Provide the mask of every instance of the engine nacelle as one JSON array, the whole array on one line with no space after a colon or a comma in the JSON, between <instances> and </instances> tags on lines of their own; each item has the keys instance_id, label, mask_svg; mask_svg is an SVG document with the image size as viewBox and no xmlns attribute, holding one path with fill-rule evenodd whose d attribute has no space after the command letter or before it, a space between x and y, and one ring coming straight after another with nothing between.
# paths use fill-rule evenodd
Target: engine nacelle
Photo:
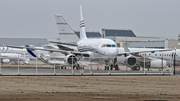
<instances>
[{"instance_id":1,"label":"engine nacelle","mask_svg":"<svg viewBox=\"0 0 180 101\"><path fill-rule=\"evenodd\" d=\"M4 59L3 58L2 63L6 63L5 64L10 62L10 60L8 59Z\"/></svg>"},{"instance_id":2,"label":"engine nacelle","mask_svg":"<svg viewBox=\"0 0 180 101\"><path fill-rule=\"evenodd\" d=\"M133 56L129 56L124 60L124 64L125 63L127 67L134 67L137 63L137 59Z\"/></svg>"},{"instance_id":3,"label":"engine nacelle","mask_svg":"<svg viewBox=\"0 0 180 101\"><path fill-rule=\"evenodd\" d=\"M161 67L166 68L167 66L167 62L164 60L152 60L154 61L150 61L150 68L163 68Z\"/></svg>"},{"instance_id":4,"label":"engine nacelle","mask_svg":"<svg viewBox=\"0 0 180 101\"><path fill-rule=\"evenodd\" d=\"M70 55L65 56L64 60L65 64L70 65L68 66L72 66L73 64L73 66L76 65L77 61L77 57L74 55L72 54L68 54Z\"/></svg>"}]
</instances>

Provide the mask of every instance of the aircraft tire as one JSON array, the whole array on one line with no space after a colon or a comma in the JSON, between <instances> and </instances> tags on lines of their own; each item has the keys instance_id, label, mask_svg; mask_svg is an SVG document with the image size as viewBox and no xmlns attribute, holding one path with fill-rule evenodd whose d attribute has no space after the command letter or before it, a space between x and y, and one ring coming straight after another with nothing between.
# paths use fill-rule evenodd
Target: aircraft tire
<instances>
[{"instance_id":1,"label":"aircraft tire","mask_svg":"<svg viewBox=\"0 0 180 101\"><path fill-rule=\"evenodd\" d=\"M115 66L115 70L119 70L119 68L117 64Z\"/></svg>"},{"instance_id":2,"label":"aircraft tire","mask_svg":"<svg viewBox=\"0 0 180 101\"><path fill-rule=\"evenodd\" d=\"M139 72L140 69L139 65L138 67L137 65L136 70L138 70Z\"/></svg>"},{"instance_id":3,"label":"aircraft tire","mask_svg":"<svg viewBox=\"0 0 180 101\"><path fill-rule=\"evenodd\" d=\"M113 65L111 63L110 67L111 71L113 69Z\"/></svg>"},{"instance_id":4,"label":"aircraft tire","mask_svg":"<svg viewBox=\"0 0 180 101\"><path fill-rule=\"evenodd\" d=\"M134 70L135 70L139 71L140 69L141 68L137 65L138 66L134 66L133 69Z\"/></svg>"},{"instance_id":5,"label":"aircraft tire","mask_svg":"<svg viewBox=\"0 0 180 101\"><path fill-rule=\"evenodd\" d=\"M137 66L135 66L134 65L133 70L137 70Z\"/></svg>"},{"instance_id":6,"label":"aircraft tire","mask_svg":"<svg viewBox=\"0 0 180 101\"><path fill-rule=\"evenodd\" d=\"M105 66L105 70L109 70L109 66Z\"/></svg>"}]
</instances>

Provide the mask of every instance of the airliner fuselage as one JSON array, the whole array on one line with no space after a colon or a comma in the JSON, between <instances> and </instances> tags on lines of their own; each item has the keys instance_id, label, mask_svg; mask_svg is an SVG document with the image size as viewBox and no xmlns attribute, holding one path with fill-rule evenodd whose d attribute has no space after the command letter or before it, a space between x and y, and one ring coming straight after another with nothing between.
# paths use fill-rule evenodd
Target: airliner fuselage
<instances>
[{"instance_id":1,"label":"airliner fuselage","mask_svg":"<svg viewBox=\"0 0 180 101\"><path fill-rule=\"evenodd\" d=\"M101 60L105 59L103 60L113 59L117 56L118 52L118 50L116 46L116 44L113 40L107 39L83 39L77 42L78 48L78 49L80 52L89 51L91 52L91 55L92 59L103 59Z\"/></svg>"}]
</instances>

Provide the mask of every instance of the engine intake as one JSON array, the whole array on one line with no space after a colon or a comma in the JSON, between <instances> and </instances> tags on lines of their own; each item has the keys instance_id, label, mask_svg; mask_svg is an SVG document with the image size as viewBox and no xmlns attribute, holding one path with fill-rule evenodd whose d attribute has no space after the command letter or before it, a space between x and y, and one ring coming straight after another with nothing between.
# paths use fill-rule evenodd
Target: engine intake
<instances>
[{"instance_id":1,"label":"engine intake","mask_svg":"<svg viewBox=\"0 0 180 101\"><path fill-rule=\"evenodd\" d=\"M128 56L126 60L125 58L125 61L124 61L126 65L126 66L130 67L134 67L137 63L137 59L133 56Z\"/></svg>"},{"instance_id":2,"label":"engine intake","mask_svg":"<svg viewBox=\"0 0 180 101\"><path fill-rule=\"evenodd\" d=\"M70 54L66 56L65 55L64 61L66 62L64 63L71 66L74 65L72 66L76 65L77 61L77 57L75 55L71 54Z\"/></svg>"}]
</instances>

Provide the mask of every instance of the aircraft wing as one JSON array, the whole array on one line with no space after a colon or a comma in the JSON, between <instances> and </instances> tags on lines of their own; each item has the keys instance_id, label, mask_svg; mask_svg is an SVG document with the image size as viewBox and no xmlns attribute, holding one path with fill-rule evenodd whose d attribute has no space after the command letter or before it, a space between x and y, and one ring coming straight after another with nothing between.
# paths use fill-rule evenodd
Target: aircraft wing
<instances>
[{"instance_id":1,"label":"aircraft wing","mask_svg":"<svg viewBox=\"0 0 180 101\"><path fill-rule=\"evenodd\" d=\"M55 43L65 45L73 46L77 46L77 44L73 43L61 43L61 42L49 41L51 43Z\"/></svg>"},{"instance_id":2,"label":"aircraft wing","mask_svg":"<svg viewBox=\"0 0 180 101\"><path fill-rule=\"evenodd\" d=\"M56 45L60 48L58 49L69 51L74 51L74 49L67 47L66 47L62 45Z\"/></svg>"},{"instance_id":3,"label":"aircraft wing","mask_svg":"<svg viewBox=\"0 0 180 101\"><path fill-rule=\"evenodd\" d=\"M44 49L31 47L19 46L13 46L9 45L6 47L16 48L25 49L36 50L40 50L52 52L59 52L66 55L71 54L71 53L77 55L87 57L91 56L90 55L89 56L90 52L86 52L72 51L68 51L53 49Z\"/></svg>"},{"instance_id":4,"label":"aircraft wing","mask_svg":"<svg viewBox=\"0 0 180 101\"><path fill-rule=\"evenodd\" d=\"M123 46L125 52L119 53L118 56L130 54L133 55L133 54L136 55L134 54L138 55L139 53L146 53L151 52L152 53L157 52L168 51L172 51L174 49L158 49L150 50L140 51L130 52L130 50L128 48L124 43ZM141 55L139 55L139 56L140 56Z\"/></svg>"},{"instance_id":5,"label":"aircraft wing","mask_svg":"<svg viewBox=\"0 0 180 101\"><path fill-rule=\"evenodd\" d=\"M16 48L25 49L23 48L27 49L36 50L40 50L52 52L59 52L65 54L70 54L70 52L62 50L48 49L44 49L31 47L17 46L13 46L9 45L6 47Z\"/></svg>"}]
</instances>

